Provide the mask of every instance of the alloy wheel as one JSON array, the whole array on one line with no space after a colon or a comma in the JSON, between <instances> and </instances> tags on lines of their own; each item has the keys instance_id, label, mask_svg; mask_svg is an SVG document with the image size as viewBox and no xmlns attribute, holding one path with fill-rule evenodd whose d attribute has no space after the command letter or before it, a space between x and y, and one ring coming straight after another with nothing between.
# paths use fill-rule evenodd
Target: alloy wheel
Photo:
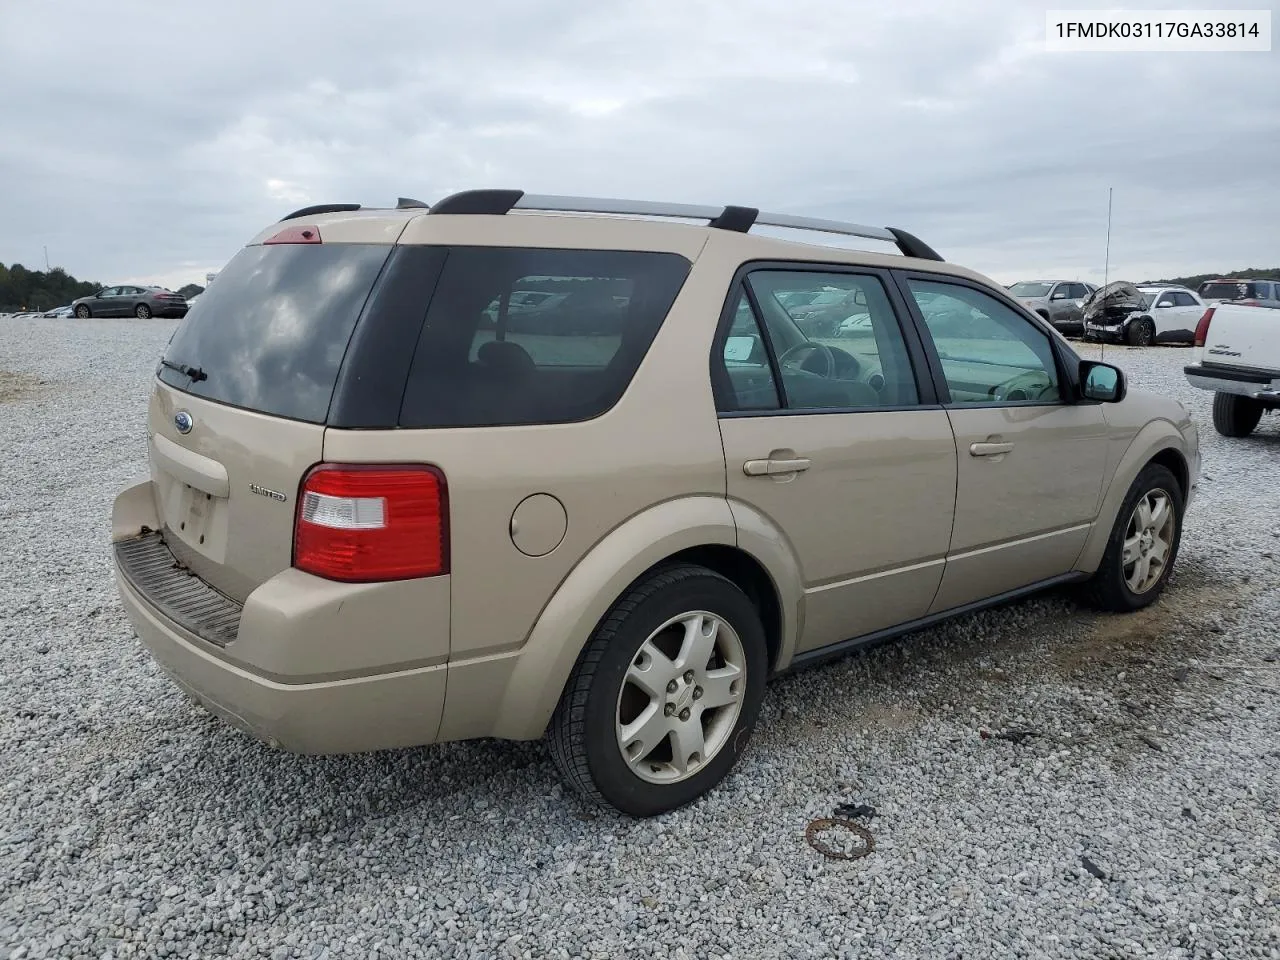
<instances>
[{"instance_id":1,"label":"alloy wheel","mask_svg":"<svg viewBox=\"0 0 1280 960\"><path fill-rule=\"evenodd\" d=\"M1136 504L1126 529L1122 559L1125 582L1134 594L1144 594L1154 587L1165 572L1173 546L1175 530L1175 517L1172 499L1164 489L1153 489L1144 494Z\"/></svg>"},{"instance_id":2,"label":"alloy wheel","mask_svg":"<svg viewBox=\"0 0 1280 960\"><path fill-rule=\"evenodd\" d=\"M694 775L718 754L728 741L742 709L746 685L746 657L742 641L727 621L707 611L695 611L676 616L655 630L640 646L627 669L617 702L615 728L618 747L629 768L643 780L657 784L676 783Z\"/></svg>"}]
</instances>

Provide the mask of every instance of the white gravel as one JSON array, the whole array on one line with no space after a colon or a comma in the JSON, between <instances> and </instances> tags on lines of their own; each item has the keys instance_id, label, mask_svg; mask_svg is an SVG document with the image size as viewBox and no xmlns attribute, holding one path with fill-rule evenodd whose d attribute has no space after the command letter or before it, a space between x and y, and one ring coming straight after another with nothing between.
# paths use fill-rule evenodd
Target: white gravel
<instances>
[{"instance_id":1,"label":"white gravel","mask_svg":"<svg viewBox=\"0 0 1280 960\"><path fill-rule=\"evenodd\" d=\"M1280 957L1280 606L1280 500L1276 485L1280 424L1270 417L1253 439L1226 441L1211 430L1208 395L1190 388L1180 373L1189 351L1108 349L1136 384L1187 400L1201 422L1207 477L1187 524L1177 576L1156 609L1130 617L1097 617L1057 594L961 620L866 655L781 680L770 688L754 748L725 785L699 804L651 822L634 822L591 810L561 790L542 746L483 742L350 758L302 758L273 752L192 707L158 672L134 638L114 594L107 544L111 497L145 468L143 416L149 378L172 321L0 321L0 791L0 957L790 957ZM864 860L829 863L804 843L805 823L847 800L872 804L876 850ZM1018 744L980 733L1035 730Z\"/></svg>"}]
</instances>

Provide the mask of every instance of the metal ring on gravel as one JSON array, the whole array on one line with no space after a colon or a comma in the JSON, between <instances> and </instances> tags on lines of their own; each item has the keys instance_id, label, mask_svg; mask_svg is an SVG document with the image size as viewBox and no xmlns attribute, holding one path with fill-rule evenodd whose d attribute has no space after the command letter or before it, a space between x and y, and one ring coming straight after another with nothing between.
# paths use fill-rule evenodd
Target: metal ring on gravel
<instances>
[{"instance_id":1,"label":"metal ring on gravel","mask_svg":"<svg viewBox=\"0 0 1280 960\"><path fill-rule=\"evenodd\" d=\"M828 859L853 860L865 857L875 850L874 836L869 830L861 825L848 820L835 818L820 818L809 822L805 832L805 839L808 844ZM821 833L834 828L844 829L864 840L864 846L860 849L849 852L835 850L819 837Z\"/></svg>"}]
</instances>

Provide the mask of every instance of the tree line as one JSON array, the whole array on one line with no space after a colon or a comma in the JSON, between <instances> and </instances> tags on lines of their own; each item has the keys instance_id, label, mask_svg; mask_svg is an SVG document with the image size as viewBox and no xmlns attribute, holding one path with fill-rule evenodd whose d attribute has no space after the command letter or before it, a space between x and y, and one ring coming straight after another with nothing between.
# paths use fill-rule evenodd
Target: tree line
<instances>
[{"instance_id":1,"label":"tree line","mask_svg":"<svg viewBox=\"0 0 1280 960\"><path fill-rule=\"evenodd\" d=\"M97 293L103 285L96 282L78 280L59 267L54 267L47 271L29 270L17 262L10 266L0 263L0 312L43 311L70 304L73 300ZM176 292L188 298L203 292L203 286L188 284Z\"/></svg>"},{"instance_id":2,"label":"tree line","mask_svg":"<svg viewBox=\"0 0 1280 960\"><path fill-rule=\"evenodd\" d=\"M1198 290L1201 284L1207 281L1220 279L1229 280L1241 279L1274 280L1280 280L1280 267L1266 269L1252 268L1225 273L1209 273L1184 277L1151 281L1143 281L1152 285L1183 286L1193 290Z\"/></svg>"}]
</instances>

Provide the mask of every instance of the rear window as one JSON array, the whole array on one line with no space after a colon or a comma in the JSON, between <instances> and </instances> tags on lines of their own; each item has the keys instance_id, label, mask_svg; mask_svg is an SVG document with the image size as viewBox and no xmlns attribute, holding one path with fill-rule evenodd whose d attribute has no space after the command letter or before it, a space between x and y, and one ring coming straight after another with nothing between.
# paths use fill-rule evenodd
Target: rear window
<instances>
[{"instance_id":1,"label":"rear window","mask_svg":"<svg viewBox=\"0 0 1280 960\"><path fill-rule=\"evenodd\" d=\"M450 248L429 306L411 365L399 419L400 426L424 428L573 422L597 417L611 408L625 391L686 278L691 263L673 253L507 248Z\"/></svg>"},{"instance_id":2,"label":"rear window","mask_svg":"<svg viewBox=\"0 0 1280 960\"><path fill-rule=\"evenodd\" d=\"M1257 296L1256 284L1248 282L1209 282L1201 286L1199 293L1202 298L1227 300L1253 298Z\"/></svg>"},{"instance_id":3,"label":"rear window","mask_svg":"<svg viewBox=\"0 0 1280 960\"><path fill-rule=\"evenodd\" d=\"M247 247L235 256L191 308L166 349L158 377L167 384L196 396L281 417L321 424L326 418L342 359L364 302L392 248L387 245L341 244L282 244ZM196 380L174 367L196 368L205 378Z\"/></svg>"}]
</instances>

